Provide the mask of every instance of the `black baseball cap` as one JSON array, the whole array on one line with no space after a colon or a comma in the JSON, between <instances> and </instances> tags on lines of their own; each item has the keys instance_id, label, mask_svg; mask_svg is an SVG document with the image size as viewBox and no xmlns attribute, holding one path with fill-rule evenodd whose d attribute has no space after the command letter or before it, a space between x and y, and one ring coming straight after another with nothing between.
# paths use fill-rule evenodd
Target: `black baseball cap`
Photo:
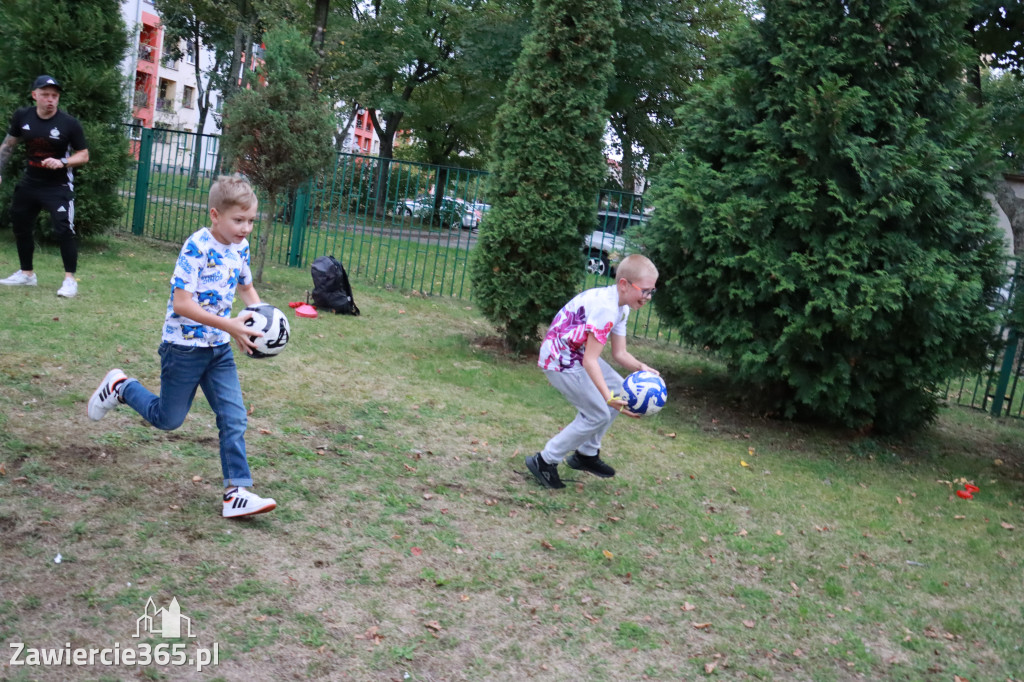
<instances>
[{"instance_id":1,"label":"black baseball cap","mask_svg":"<svg viewBox=\"0 0 1024 682\"><path fill-rule=\"evenodd\" d=\"M45 87L54 87L62 92L62 87L52 76L46 75L40 75L35 80L32 87L33 90Z\"/></svg>"}]
</instances>

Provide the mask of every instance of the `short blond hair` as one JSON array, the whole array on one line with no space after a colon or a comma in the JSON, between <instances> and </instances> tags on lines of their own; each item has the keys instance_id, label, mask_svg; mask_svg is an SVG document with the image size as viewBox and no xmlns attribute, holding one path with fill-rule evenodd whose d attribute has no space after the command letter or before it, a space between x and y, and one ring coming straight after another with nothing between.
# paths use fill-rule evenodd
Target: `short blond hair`
<instances>
[{"instance_id":1,"label":"short blond hair","mask_svg":"<svg viewBox=\"0 0 1024 682\"><path fill-rule=\"evenodd\" d=\"M631 254L621 261L616 269L616 274L618 278L624 278L628 281L649 277L657 279L659 275L657 268L651 260L640 254Z\"/></svg>"},{"instance_id":2,"label":"short blond hair","mask_svg":"<svg viewBox=\"0 0 1024 682\"><path fill-rule=\"evenodd\" d=\"M232 207L247 209L257 201L256 195L248 179L238 173L230 175L222 175L218 177L210 188L209 197L209 208L220 212Z\"/></svg>"}]
</instances>

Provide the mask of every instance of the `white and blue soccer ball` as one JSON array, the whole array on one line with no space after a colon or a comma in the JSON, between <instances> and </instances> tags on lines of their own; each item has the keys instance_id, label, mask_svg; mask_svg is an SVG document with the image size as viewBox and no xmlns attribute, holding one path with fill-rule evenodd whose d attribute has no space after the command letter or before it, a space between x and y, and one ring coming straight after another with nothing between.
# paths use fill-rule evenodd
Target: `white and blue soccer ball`
<instances>
[{"instance_id":1,"label":"white and blue soccer ball","mask_svg":"<svg viewBox=\"0 0 1024 682\"><path fill-rule=\"evenodd\" d=\"M647 416L655 414L663 408L667 400L667 388L663 380L657 375L648 371L638 371L631 374L624 379L622 387L629 411Z\"/></svg>"},{"instance_id":2,"label":"white and blue soccer ball","mask_svg":"<svg viewBox=\"0 0 1024 682\"><path fill-rule=\"evenodd\" d=\"M244 322L245 326L263 332L263 337L250 337L256 347L250 356L254 358L264 358L274 356L280 353L288 342L290 335L290 326L287 318L281 310L267 303L261 303L244 308L247 311L251 311L252 315Z\"/></svg>"}]
</instances>

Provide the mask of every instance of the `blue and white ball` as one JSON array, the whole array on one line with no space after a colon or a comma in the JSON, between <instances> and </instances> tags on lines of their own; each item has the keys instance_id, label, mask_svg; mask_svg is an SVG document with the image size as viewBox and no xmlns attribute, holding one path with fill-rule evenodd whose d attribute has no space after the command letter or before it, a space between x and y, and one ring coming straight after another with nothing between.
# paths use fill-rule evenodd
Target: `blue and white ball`
<instances>
[{"instance_id":1,"label":"blue and white ball","mask_svg":"<svg viewBox=\"0 0 1024 682\"><path fill-rule=\"evenodd\" d=\"M667 388L663 380L656 374L646 371L638 371L631 374L624 379L622 387L629 410L637 414L650 416L657 413L663 408L667 400Z\"/></svg>"},{"instance_id":2,"label":"blue and white ball","mask_svg":"<svg viewBox=\"0 0 1024 682\"><path fill-rule=\"evenodd\" d=\"M251 336L250 338L256 346L250 357L257 358L263 358L275 356L281 352L288 342L290 335L290 325L284 313L279 309L267 303L261 303L244 308L254 313L244 322L245 326L263 332L263 336L259 337Z\"/></svg>"}]
</instances>

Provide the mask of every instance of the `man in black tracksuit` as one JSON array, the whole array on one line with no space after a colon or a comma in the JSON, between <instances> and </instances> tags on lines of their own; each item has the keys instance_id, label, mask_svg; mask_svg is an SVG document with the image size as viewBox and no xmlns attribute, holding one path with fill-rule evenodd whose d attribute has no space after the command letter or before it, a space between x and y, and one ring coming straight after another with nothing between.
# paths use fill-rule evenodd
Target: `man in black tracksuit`
<instances>
[{"instance_id":1,"label":"man in black tracksuit","mask_svg":"<svg viewBox=\"0 0 1024 682\"><path fill-rule=\"evenodd\" d=\"M11 286L33 286L38 283L33 268L34 242L33 225L40 211L44 209L50 213L53 233L59 244L65 271L65 279L57 294L70 299L78 293L76 276L78 248L74 224L74 201L73 168L89 162L89 153L82 127L77 119L58 109L62 88L52 76L42 75L35 80L31 94L36 105L18 109L13 116L6 136L0 146L0 178L14 148L19 141L26 144L27 170L14 191L11 207L11 214L20 264L20 269L9 277L0 280L0 284Z\"/></svg>"}]
</instances>

